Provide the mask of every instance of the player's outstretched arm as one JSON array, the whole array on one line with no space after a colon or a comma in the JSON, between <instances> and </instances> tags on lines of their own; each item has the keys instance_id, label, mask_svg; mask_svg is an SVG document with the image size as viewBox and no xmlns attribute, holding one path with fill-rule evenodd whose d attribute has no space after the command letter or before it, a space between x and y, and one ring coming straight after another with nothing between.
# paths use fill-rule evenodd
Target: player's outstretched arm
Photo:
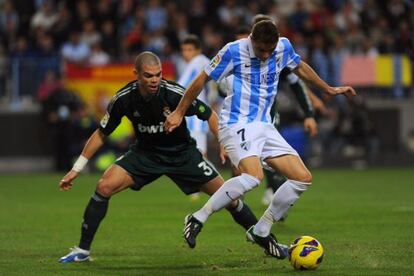
<instances>
[{"instance_id":1,"label":"player's outstretched arm","mask_svg":"<svg viewBox=\"0 0 414 276\"><path fill-rule=\"evenodd\" d=\"M104 144L106 136L98 129L90 136L83 149L81 154L71 170L63 177L59 184L60 190L65 191L70 190L73 184L73 181L79 174L85 166L90 158L97 152L100 147Z\"/></svg>"},{"instance_id":2,"label":"player's outstretched arm","mask_svg":"<svg viewBox=\"0 0 414 276\"><path fill-rule=\"evenodd\" d=\"M311 67L305 62L301 61L297 67L292 71L297 75L303 80L312 85L320 89L326 93L333 96L340 94L344 94L350 98L357 95L355 91L351 86L333 87L329 86L325 81L321 79Z\"/></svg>"},{"instance_id":3,"label":"player's outstretched arm","mask_svg":"<svg viewBox=\"0 0 414 276\"><path fill-rule=\"evenodd\" d=\"M181 124L183 118L187 110L191 104L197 97L200 93L202 89L205 84L209 79L208 75L203 71L194 79L194 80L186 90L176 109L167 117L164 124L164 128L167 133L170 133Z\"/></svg>"}]
</instances>

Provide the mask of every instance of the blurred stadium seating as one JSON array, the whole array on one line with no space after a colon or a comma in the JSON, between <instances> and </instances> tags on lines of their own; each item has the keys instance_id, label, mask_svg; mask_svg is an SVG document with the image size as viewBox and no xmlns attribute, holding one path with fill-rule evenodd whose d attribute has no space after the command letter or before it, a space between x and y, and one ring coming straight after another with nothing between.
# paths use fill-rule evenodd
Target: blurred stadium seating
<instances>
[{"instance_id":1,"label":"blurred stadium seating","mask_svg":"<svg viewBox=\"0 0 414 276\"><path fill-rule=\"evenodd\" d=\"M54 138L59 137L54 131L57 122L64 125L83 120L92 114L98 120L112 94L132 77L130 66L136 54L144 50L154 51L162 58L165 78L174 80L182 71L183 63L179 53L179 42L186 34L193 33L201 36L204 54L211 57L225 44L234 39L234 30L249 24L257 12L275 16L281 34L291 40L297 52L331 85L353 85L359 93L359 99L351 103L342 98L327 102L329 112L323 116L319 113L320 136L312 141L307 140L303 155L312 166L351 166L362 168L371 165L413 165L414 156L414 96L413 89L414 31L414 0L375 1L371 0L277 0L273 1L211 0L146 1L136 0L82 0L78 1L58 0L1 0L0 5L0 119L3 129L0 141L0 171L49 170L53 169L51 160L56 148ZM300 125L298 110L288 90L283 88L278 98L282 114L282 128ZM48 99L56 91L64 91L64 103L70 105L68 110L57 107L48 113L45 108L52 108ZM76 151L72 141L64 141L58 145ZM68 101L67 93L72 94L77 100Z\"/></svg>"}]
</instances>

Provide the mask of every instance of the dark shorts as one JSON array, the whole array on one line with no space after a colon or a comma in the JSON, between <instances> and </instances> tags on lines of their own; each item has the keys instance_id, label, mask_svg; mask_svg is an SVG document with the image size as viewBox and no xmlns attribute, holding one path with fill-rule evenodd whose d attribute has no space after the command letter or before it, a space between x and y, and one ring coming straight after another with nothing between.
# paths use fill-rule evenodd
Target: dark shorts
<instances>
[{"instance_id":1,"label":"dark shorts","mask_svg":"<svg viewBox=\"0 0 414 276\"><path fill-rule=\"evenodd\" d=\"M185 194L191 194L200 191L200 187L218 176L218 172L212 164L205 160L199 150L194 145L184 150L170 154L151 152L138 149L130 150L122 157L118 159L115 163L125 169L132 177L135 183L131 188L134 190L139 190L144 186L154 181L164 174L173 180Z\"/></svg>"}]
</instances>

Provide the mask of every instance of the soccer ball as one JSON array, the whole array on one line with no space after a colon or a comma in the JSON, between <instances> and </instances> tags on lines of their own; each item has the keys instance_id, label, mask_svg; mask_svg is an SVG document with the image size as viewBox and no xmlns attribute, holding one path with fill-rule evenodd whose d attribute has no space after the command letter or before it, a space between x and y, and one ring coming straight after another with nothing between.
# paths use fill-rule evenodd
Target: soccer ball
<instances>
[{"instance_id":1,"label":"soccer ball","mask_svg":"<svg viewBox=\"0 0 414 276\"><path fill-rule=\"evenodd\" d=\"M290 246L288 253L289 259L293 267L298 270L314 270L319 266L323 259L324 251L321 243L314 238L310 236L303 236L296 238Z\"/></svg>"}]
</instances>

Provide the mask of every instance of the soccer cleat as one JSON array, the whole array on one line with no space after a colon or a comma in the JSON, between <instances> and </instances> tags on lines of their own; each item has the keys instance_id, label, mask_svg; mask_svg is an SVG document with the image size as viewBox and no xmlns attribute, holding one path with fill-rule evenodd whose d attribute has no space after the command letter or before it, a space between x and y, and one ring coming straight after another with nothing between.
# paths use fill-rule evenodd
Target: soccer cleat
<instances>
[{"instance_id":1,"label":"soccer cleat","mask_svg":"<svg viewBox=\"0 0 414 276\"><path fill-rule=\"evenodd\" d=\"M183 236L190 248L194 248L196 245L196 238L197 236L200 232L202 228L203 224L190 214L185 217L184 223Z\"/></svg>"},{"instance_id":2,"label":"soccer cleat","mask_svg":"<svg viewBox=\"0 0 414 276\"><path fill-rule=\"evenodd\" d=\"M267 255L269 255L278 259L285 259L288 255L288 248L286 245L280 244L277 242L276 237L272 234L271 234L266 237L261 237L253 233L254 225L247 230L246 234L247 240L253 243L255 243L262 247Z\"/></svg>"},{"instance_id":3,"label":"soccer cleat","mask_svg":"<svg viewBox=\"0 0 414 276\"><path fill-rule=\"evenodd\" d=\"M59 262L62 263L82 262L89 261L90 259L90 252L87 250L82 249L78 247L74 247L69 249L72 251L68 254L60 258Z\"/></svg>"}]
</instances>

